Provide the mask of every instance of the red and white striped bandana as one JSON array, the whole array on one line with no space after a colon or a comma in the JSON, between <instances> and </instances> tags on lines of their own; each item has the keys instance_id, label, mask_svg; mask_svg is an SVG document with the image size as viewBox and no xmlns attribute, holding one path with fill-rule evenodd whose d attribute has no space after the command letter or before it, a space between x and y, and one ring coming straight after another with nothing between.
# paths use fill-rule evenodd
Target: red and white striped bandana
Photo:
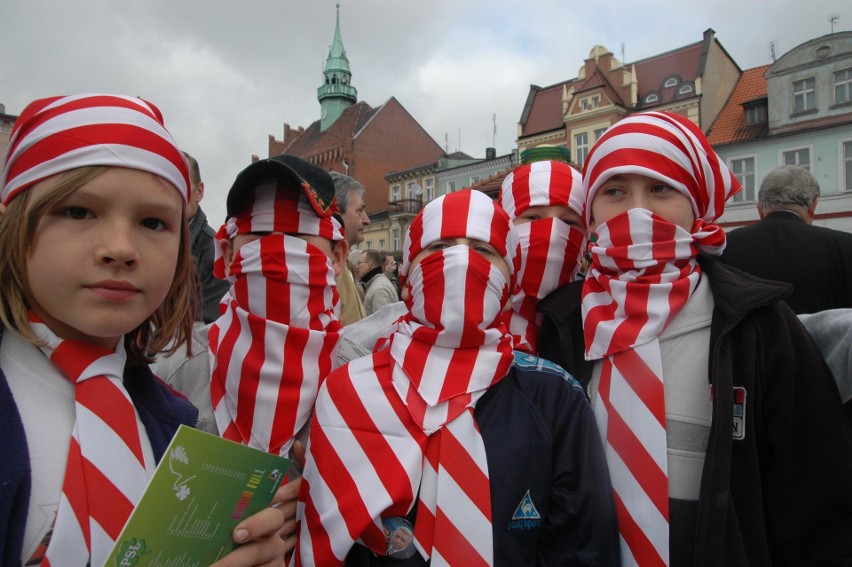
<instances>
[{"instance_id":1,"label":"red and white striped bandana","mask_svg":"<svg viewBox=\"0 0 852 567\"><path fill-rule=\"evenodd\" d=\"M618 516L622 558L627 564L669 564L669 535L668 480L664 380L658 337L672 318L684 307L699 281L701 271L696 259L699 250L719 254L724 249L725 237L721 228L710 223L723 211L724 201L741 187L692 122L664 112L630 116L609 129L588 155L583 182L588 188L586 215L587 221L597 189L613 175L627 173L640 174L666 183L691 199L696 219L690 232L644 209L632 209L597 225L597 240L591 249L593 261L584 283L582 308L587 360L603 359L595 415L605 443Z\"/></svg>"},{"instance_id":2,"label":"red and white striped bandana","mask_svg":"<svg viewBox=\"0 0 852 567\"><path fill-rule=\"evenodd\" d=\"M125 360L124 341L119 340L114 351L86 342L60 339L31 312L30 323L33 332L47 344L40 348L54 365L75 385L75 418L59 507L42 565L102 565L106 560L127 519L141 496L155 467L154 462L146 462L142 448L142 440L135 408L122 382Z\"/></svg>"},{"instance_id":3,"label":"red and white striped bandana","mask_svg":"<svg viewBox=\"0 0 852 567\"><path fill-rule=\"evenodd\" d=\"M297 564L340 565L356 539L380 555L386 548L381 516L405 516L418 501L415 543L422 556L435 565L494 564L489 479L484 446L472 414L476 403L488 388L506 376L514 358L510 337L500 315L510 287L496 266L465 245L455 245L427 256L409 273L409 313L398 321L385 349L337 370L325 383L317 401L298 513L302 523ZM468 215L471 196L453 192L454 197L429 204L415 221L419 228L411 233L440 235L406 242L406 251L419 250L442 238L469 237L470 232L511 234L509 219L486 197L476 205L490 205L492 216L470 216L470 222L481 226L470 230L459 224L455 230L431 224L442 223L442 215L425 214L443 210L447 215ZM493 221L494 210L502 218L493 231L482 226ZM418 252L409 252L405 259L406 271ZM505 247L506 238L488 242Z\"/></svg>"},{"instance_id":4,"label":"red and white striped bandana","mask_svg":"<svg viewBox=\"0 0 852 567\"><path fill-rule=\"evenodd\" d=\"M292 235L271 234L240 247L228 269L228 278L233 285L220 304L223 315L211 326L209 337L211 357L211 397L219 431L225 437L272 453L287 454L295 436L309 420L319 384L332 370L341 329L338 319L338 295L330 260L320 249ZM254 232L286 231L313 234L331 231L343 238L338 221L331 218L320 220L303 198L291 199L292 190L277 189L274 184L257 189L252 208L232 219L219 232L217 238L227 237L229 226L233 235ZM225 274L220 256L217 271Z\"/></svg>"},{"instance_id":5,"label":"red and white striped bandana","mask_svg":"<svg viewBox=\"0 0 852 567\"><path fill-rule=\"evenodd\" d=\"M549 218L516 225L520 243L521 264L512 298L512 310L506 313L516 349L531 353L537 351L537 337L542 315L536 312L538 302L560 286L574 280L579 271L586 244L585 231L554 218ZM513 221L532 206L567 206L582 217L584 195L580 173L569 165L558 161L540 161L518 167L504 179L501 189L500 202Z\"/></svg>"},{"instance_id":6,"label":"red and white striped bandana","mask_svg":"<svg viewBox=\"0 0 852 567\"><path fill-rule=\"evenodd\" d=\"M0 197L5 206L21 191L53 175L86 166L116 166L146 171L161 177L174 185L186 202L189 188L188 170L184 156L164 126L161 113L155 105L138 98L105 94L84 94L46 98L34 101L27 106L16 121L10 137L0 187Z\"/></svg>"}]
</instances>

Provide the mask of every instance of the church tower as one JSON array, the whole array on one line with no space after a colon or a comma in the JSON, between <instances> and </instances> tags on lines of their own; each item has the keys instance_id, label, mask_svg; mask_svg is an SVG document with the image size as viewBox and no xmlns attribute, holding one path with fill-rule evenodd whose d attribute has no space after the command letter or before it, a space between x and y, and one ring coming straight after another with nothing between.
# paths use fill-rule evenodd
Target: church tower
<instances>
[{"instance_id":1,"label":"church tower","mask_svg":"<svg viewBox=\"0 0 852 567\"><path fill-rule=\"evenodd\" d=\"M338 1L336 26L333 43L330 48L324 71L324 84L318 88L318 97L321 107L320 131L324 131L337 120L348 107L357 102L357 91L351 84L351 72L340 32L339 13L339 3Z\"/></svg>"}]
</instances>

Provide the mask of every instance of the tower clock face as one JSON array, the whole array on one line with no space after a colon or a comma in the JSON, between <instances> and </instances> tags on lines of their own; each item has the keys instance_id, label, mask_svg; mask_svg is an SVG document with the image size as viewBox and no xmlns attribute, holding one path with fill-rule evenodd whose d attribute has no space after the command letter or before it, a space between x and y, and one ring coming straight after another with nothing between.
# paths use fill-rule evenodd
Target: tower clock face
<instances>
[{"instance_id":1,"label":"tower clock face","mask_svg":"<svg viewBox=\"0 0 852 567\"><path fill-rule=\"evenodd\" d=\"M321 113L321 119L325 119L327 117L328 113L327 109L323 109Z\"/></svg>"}]
</instances>

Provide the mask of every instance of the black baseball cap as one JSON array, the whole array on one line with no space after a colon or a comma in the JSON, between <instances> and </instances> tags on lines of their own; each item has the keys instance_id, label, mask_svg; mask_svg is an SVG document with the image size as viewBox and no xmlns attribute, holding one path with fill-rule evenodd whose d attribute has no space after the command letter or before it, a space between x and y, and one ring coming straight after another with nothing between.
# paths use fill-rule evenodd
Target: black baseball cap
<instances>
[{"instance_id":1,"label":"black baseball cap","mask_svg":"<svg viewBox=\"0 0 852 567\"><path fill-rule=\"evenodd\" d=\"M227 196L226 207L228 217L236 216L246 207L255 188L271 181L290 182L301 188L313 209L320 218L326 218L338 213L334 183L327 171L301 158L287 154L283 154L269 158L255 161L238 174Z\"/></svg>"}]
</instances>

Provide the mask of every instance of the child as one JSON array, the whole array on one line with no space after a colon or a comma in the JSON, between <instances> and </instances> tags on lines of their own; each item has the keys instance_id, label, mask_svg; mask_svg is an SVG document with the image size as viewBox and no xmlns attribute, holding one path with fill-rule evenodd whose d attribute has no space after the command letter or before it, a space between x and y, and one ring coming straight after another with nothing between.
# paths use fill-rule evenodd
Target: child
<instances>
[{"instance_id":1,"label":"child","mask_svg":"<svg viewBox=\"0 0 852 567\"><path fill-rule=\"evenodd\" d=\"M218 431L227 438L267 451L285 456L310 417L319 383L331 372L342 325L338 322L338 295L334 277L342 271L348 249L337 210L333 181L326 171L295 156L281 155L251 164L238 175L227 197L228 219L216 235L219 257L214 267L217 276L226 278L233 284L221 303L222 315L210 328L211 380L210 393Z\"/></svg>"},{"instance_id":2,"label":"child","mask_svg":"<svg viewBox=\"0 0 852 567\"><path fill-rule=\"evenodd\" d=\"M515 276L518 240L506 213L482 192L468 190L452 193L428 203L414 219L406 236L401 273L404 300L410 311L396 323L384 349L343 366L328 377L318 393L300 497L301 532L297 558L303 565L426 565L496 565L543 564L610 565L617 563L616 527L608 477L592 416L581 389L560 369L530 355L516 357L502 316ZM400 551L401 533L414 535L414 543Z\"/></svg>"},{"instance_id":3,"label":"child","mask_svg":"<svg viewBox=\"0 0 852 567\"><path fill-rule=\"evenodd\" d=\"M178 425L195 423L196 410L153 377L147 367L149 357L173 344L176 349L188 338L195 314L195 285L185 217L189 177L183 156L164 126L158 108L140 99L109 95L78 95L37 100L22 111L11 134L0 190L5 213L0 221L0 293L4 301L0 316L6 329L0 345L0 425L4 438L0 458L0 554L3 564L102 565ZM265 561L284 554L279 532L283 519L280 511L269 509L241 523L234 534L238 542L259 538L256 543L236 550L229 559L234 563L252 558Z\"/></svg>"},{"instance_id":4,"label":"child","mask_svg":"<svg viewBox=\"0 0 852 567\"><path fill-rule=\"evenodd\" d=\"M711 223L723 212L724 202L741 187L709 145L702 132L688 119L668 113L652 112L630 116L611 127L591 150L584 167L583 182L587 192L585 217L597 239L592 248L592 265L582 285L582 300L572 284L556 292L555 305L562 305L561 319L550 322L566 341L560 351L548 352L572 371L583 370L572 358L570 335L585 336L585 355L592 363L588 390L607 452L618 514L624 564L794 565L850 564L852 557L852 438L832 377L814 345L794 315L780 300L789 290L787 285L758 279L728 268L707 254L720 255L725 243L724 231Z\"/></svg>"},{"instance_id":5,"label":"child","mask_svg":"<svg viewBox=\"0 0 852 567\"><path fill-rule=\"evenodd\" d=\"M517 279L517 286L512 296L512 310L507 312L509 329L515 341L515 349L534 354L537 350L542 315L536 312L538 302L560 286L577 279L586 245L585 227L581 216L584 198L580 173L565 162L545 160L519 166L505 178L502 184L499 201L515 225L519 236L521 261Z\"/></svg>"}]
</instances>

